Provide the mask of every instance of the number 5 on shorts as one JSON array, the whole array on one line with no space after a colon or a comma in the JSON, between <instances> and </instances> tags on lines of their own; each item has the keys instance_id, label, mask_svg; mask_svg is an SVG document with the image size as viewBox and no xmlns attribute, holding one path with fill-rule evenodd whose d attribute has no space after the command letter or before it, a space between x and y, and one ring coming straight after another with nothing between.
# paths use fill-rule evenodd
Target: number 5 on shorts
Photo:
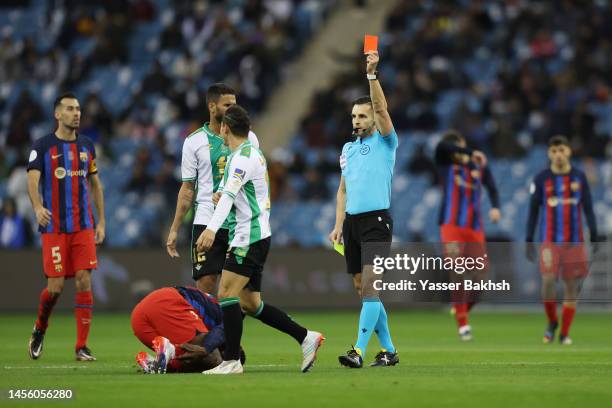
<instances>
[{"instance_id":1,"label":"number 5 on shorts","mask_svg":"<svg viewBox=\"0 0 612 408\"><path fill-rule=\"evenodd\" d=\"M60 247L58 246L56 246L51 248L52 259L54 264L60 264L61 262L61 258Z\"/></svg>"}]
</instances>

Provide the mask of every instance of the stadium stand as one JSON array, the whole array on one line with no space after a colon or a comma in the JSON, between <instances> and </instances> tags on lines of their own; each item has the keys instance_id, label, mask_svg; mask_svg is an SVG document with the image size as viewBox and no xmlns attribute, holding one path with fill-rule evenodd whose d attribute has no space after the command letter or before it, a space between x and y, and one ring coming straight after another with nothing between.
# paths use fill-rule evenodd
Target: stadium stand
<instances>
[{"instance_id":1,"label":"stadium stand","mask_svg":"<svg viewBox=\"0 0 612 408\"><path fill-rule=\"evenodd\" d=\"M299 55L306 41L322 24L336 2L284 0L262 1L110 0L90 2L31 0L0 7L0 84L0 146L0 197L16 196L20 213L31 213L23 180L25 160L31 142L55 128L50 107L58 91L71 89L79 96L85 113L80 132L89 136L98 144L102 179L105 184L108 215L108 246L128 246L158 244L161 231L175 199L178 184L175 177L183 139L208 118L204 92L211 83L224 80L240 92L240 103L255 113L264 108L266 99L278 82L284 64Z\"/></svg>"},{"instance_id":2,"label":"stadium stand","mask_svg":"<svg viewBox=\"0 0 612 408\"><path fill-rule=\"evenodd\" d=\"M282 62L294 59L334 8L334 2L304 1L183 1L159 0L71 2L30 0L27 6L0 9L0 198L14 196L20 214L31 214L25 188L24 163L30 143L54 127L49 106L59 90L74 89L83 104L84 114L81 132L93 138L99 146L101 175L106 187L108 220L107 245L117 247L159 245L176 197L180 151L183 138L207 119L203 91L213 82L223 79L240 90L240 103L259 113L282 74ZM397 240L437 240L436 220L440 196L430 159L437 133L452 126L465 134L471 144L489 153L502 198L502 222L496 226L486 225L490 239L523 239L530 176L546 164L545 141L559 132L571 138L578 166L586 171L593 189L596 214L604 233L612 233L612 79L612 6L602 0L579 6L571 2L454 1L398 1L381 34L381 78L400 140L392 202ZM318 92L290 145L268 152L273 198L272 219L275 245L323 246L335 215L334 198L339 176L338 153L350 134L350 100L367 92L359 43L350 53L332 56L348 67L329 87Z\"/></svg>"}]
</instances>

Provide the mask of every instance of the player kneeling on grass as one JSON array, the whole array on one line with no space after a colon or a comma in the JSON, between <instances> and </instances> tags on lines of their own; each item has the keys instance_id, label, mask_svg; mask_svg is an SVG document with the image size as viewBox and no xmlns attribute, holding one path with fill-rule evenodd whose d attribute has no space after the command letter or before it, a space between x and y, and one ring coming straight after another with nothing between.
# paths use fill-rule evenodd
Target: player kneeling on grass
<instances>
[{"instance_id":1,"label":"player kneeling on grass","mask_svg":"<svg viewBox=\"0 0 612 408\"><path fill-rule=\"evenodd\" d=\"M172 372L197 372L215 367L220 364L222 360L219 350L225 342L221 308L213 297L195 288L177 286L158 289L149 294L133 309L131 323L134 334L144 345L155 351L155 358L144 351L137 354L136 361L146 374ZM240 358L244 363L244 353Z\"/></svg>"},{"instance_id":2,"label":"player kneeling on grass","mask_svg":"<svg viewBox=\"0 0 612 408\"><path fill-rule=\"evenodd\" d=\"M242 310L266 324L293 337L301 345L303 357L301 369L305 373L313 366L317 351L324 339L320 333L308 330L295 322L284 312L268 304L263 304L260 294L263 268L269 251L271 236L269 219L270 209L269 186L266 162L262 152L249 142L250 119L246 111L236 104L225 111L220 131L232 151L228 158L222 183L219 189L222 193L214 213L206 229L197 240L197 251L208 251L213 244L216 233L227 217L230 225L229 235L230 247L223 269L218 294L219 301L222 309L226 340L223 363L204 374L224 374L243 373L243 368L239 358L239 349L243 326Z\"/></svg>"}]
</instances>

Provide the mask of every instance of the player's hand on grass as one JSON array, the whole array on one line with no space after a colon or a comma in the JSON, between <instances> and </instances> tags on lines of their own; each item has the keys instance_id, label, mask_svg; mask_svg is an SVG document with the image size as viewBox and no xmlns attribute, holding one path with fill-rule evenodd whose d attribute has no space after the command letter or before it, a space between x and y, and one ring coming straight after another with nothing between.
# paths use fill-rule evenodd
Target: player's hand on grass
<instances>
[{"instance_id":1,"label":"player's hand on grass","mask_svg":"<svg viewBox=\"0 0 612 408\"><path fill-rule=\"evenodd\" d=\"M98 245L102 244L105 238L105 224L103 223L98 223L95 230L95 244Z\"/></svg>"},{"instance_id":2,"label":"player's hand on grass","mask_svg":"<svg viewBox=\"0 0 612 408\"><path fill-rule=\"evenodd\" d=\"M482 152L477 150L474 150L471 157L472 161L476 164L484 168L487 164L487 159L486 155Z\"/></svg>"},{"instance_id":3,"label":"player's hand on grass","mask_svg":"<svg viewBox=\"0 0 612 408\"><path fill-rule=\"evenodd\" d=\"M49 210L41 206L37 209L35 211L37 221L39 225L43 227L47 227L51 220L52 214Z\"/></svg>"},{"instance_id":4,"label":"player's hand on grass","mask_svg":"<svg viewBox=\"0 0 612 408\"><path fill-rule=\"evenodd\" d=\"M214 205L217 205L221 197L222 193L223 192L215 192L212 197L212 202L213 200Z\"/></svg>"},{"instance_id":5,"label":"player's hand on grass","mask_svg":"<svg viewBox=\"0 0 612 408\"><path fill-rule=\"evenodd\" d=\"M366 63L367 61L367 67L366 69L368 74L375 74L379 60L379 56L377 51L372 51L367 54Z\"/></svg>"},{"instance_id":6,"label":"player's hand on grass","mask_svg":"<svg viewBox=\"0 0 612 408\"><path fill-rule=\"evenodd\" d=\"M198 252L206 252L211 248L215 238L216 233L209 229L204 230L198 238L196 243Z\"/></svg>"},{"instance_id":7,"label":"player's hand on grass","mask_svg":"<svg viewBox=\"0 0 612 408\"><path fill-rule=\"evenodd\" d=\"M178 235L177 231L171 230L170 231L167 240L166 245L167 253L171 256L169 257L175 258L180 257L180 256L176 248L177 240L177 235Z\"/></svg>"},{"instance_id":8,"label":"player's hand on grass","mask_svg":"<svg viewBox=\"0 0 612 408\"><path fill-rule=\"evenodd\" d=\"M188 343L183 343L178 346L186 352L180 355L175 358L179 360L184 360L197 359L205 357L209 354L205 348L201 346Z\"/></svg>"},{"instance_id":9,"label":"player's hand on grass","mask_svg":"<svg viewBox=\"0 0 612 408\"><path fill-rule=\"evenodd\" d=\"M340 243L342 239L342 229L340 228L333 228L335 229L331 231L328 237L330 241L332 244L336 243Z\"/></svg>"},{"instance_id":10,"label":"player's hand on grass","mask_svg":"<svg viewBox=\"0 0 612 408\"><path fill-rule=\"evenodd\" d=\"M489 218L492 223L496 223L500 220L501 214L499 209L497 208L491 208L489 212Z\"/></svg>"}]
</instances>

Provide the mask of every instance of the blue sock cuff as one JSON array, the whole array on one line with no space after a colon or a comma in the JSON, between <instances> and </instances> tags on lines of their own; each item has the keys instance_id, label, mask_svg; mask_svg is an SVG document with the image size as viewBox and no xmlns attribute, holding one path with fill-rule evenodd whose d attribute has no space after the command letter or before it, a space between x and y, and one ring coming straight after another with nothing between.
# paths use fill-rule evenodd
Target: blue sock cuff
<instances>
[{"instance_id":1,"label":"blue sock cuff","mask_svg":"<svg viewBox=\"0 0 612 408\"><path fill-rule=\"evenodd\" d=\"M380 299L378 298L363 298L362 301L362 303L371 302L376 302L381 303Z\"/></svg>"}]
</instances>

